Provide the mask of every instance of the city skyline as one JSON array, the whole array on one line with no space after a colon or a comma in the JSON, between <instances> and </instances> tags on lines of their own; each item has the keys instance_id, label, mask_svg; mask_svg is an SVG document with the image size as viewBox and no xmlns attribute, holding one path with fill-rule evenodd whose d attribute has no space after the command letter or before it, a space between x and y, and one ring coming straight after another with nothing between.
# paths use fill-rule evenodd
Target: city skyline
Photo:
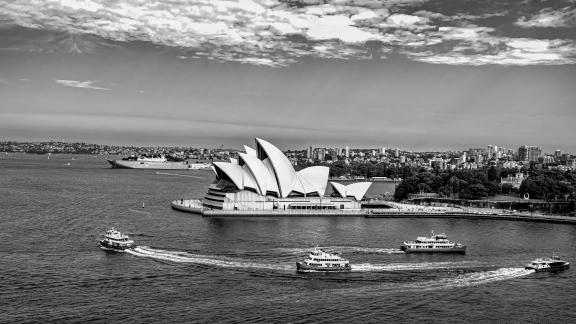
<instances>
[{"instance_id":1,"label":"city skyline","mask_svg":"<svg viewBox=\"0 0 576 324\"><path fill-rule=\"evenodd\" d=\"M163 146L238 147L257 136L268 139L284 149L317 146L391 146L414 150L460 150L492 144L516 149L519 145L537 145L545 151L576 152L575 108L576 96L576 34L572 1L546 1L526 3L522 1L457 2L413 1L341 1L322 5L319 1L302 1L309 5L295 6L289 2L255 1L171 2L171 6L138 5L134 0L123 0L110 7L100 0L71 1L42 1L14 1L0 7L0 95L4 98L0 110L0 140L59 140L110 144Z\"/></svg>"},{"instance_id":2,"label":"city skyline","mask_svg":"<svg viewBox=\"0 0 576 324\"><path fill-rule=\"evenodd\" d=\"M339 156L346 156L355 152L371 151L373 155L387 155L396 156L400 153L418 154L419 153L463 153L465 156L471 152L483 152L484 154L498 158L505 155L522 155L521 150L525 149L535 148L539 153L535 156L541 156L548 155L556 157L563 155L576 155L572 152L568 152L558 149L547 151L536 145L521 145L509 148L495 145L487 145L483 147L470 147L463 149L431 150L425 150L419 151L408 148L391 146L387 148L383 146L359 146L355 147L345 146L333 146L319 145L317 146L307 145L303 147L295 147L282 149L286 152L303 152L308 156L317 155L319 150L324 150L326 154L333 151ZM57 140L31 141L7 141L0 138L0 153L6 150L14 142L14 147L19 149L15 151L22 151L23 147L42 145L45 149L50 143L50 147L71 147L75 146L88 147L105 147L125 149L181 149L225 151L242 151L246 146L236 147L221 145L218 147L182 145L141 145L76 142Z\"/></svg>"}]
</instances>

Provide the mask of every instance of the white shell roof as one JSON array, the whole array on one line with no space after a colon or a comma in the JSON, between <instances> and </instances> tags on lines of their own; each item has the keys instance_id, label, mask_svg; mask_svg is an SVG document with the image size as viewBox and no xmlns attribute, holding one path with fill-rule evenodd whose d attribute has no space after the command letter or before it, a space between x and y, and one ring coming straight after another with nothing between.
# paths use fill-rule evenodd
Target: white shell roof
<instances>
[{"instance_id":1,"label":"white shell roof","mask_svg":"<svg viewBox=\"0 0 576 324\"><path fill-rule=\"evenodd\" d=\"M239 161L233 161L232 163L220 162L214 162L214 166L218 179L224 174L235 184L238 189L242 190L246 187L255 189L259 193L265 196L267 192L273 192L277 193L279 197L285 198L293 192L297 192L302 194L317 193L322 197L325 192L328 180L329 168L321 166L310 167L296 172L287 157L277 148L268 142L260 139L256 139L257 151L245 145L246 153L239 153ZM261 157L256 156L258 152L261 152Z\"/></svg>"},{"instance_id":2,"label":"white shell roof","mask_svg":"<svg viewBox=\"0 0 576 324\"><path fill-rule=\"evenodd\" d=\"M330 183L334 189L341 197L345 197L352 196L357 200L361 200L364 196L368 190L372 183L370 182L358 182L347 185L342 184L334 182L330 182Z\"/></svg>"},{"instance_id":3,"label":"white shell roof","mask_svg":"<svg viewBox=\"0 0 576 324\"><path fill-rule=\"evenodd\" d=\"M246 154L256 157L257 155L256 150L248 146L244 145L244 149L246 153Z\"/></svg>"},{"instance_id":4,"label":"white shell roof","mask_svg":"<svg viewBox=\"0 0 576 324\"><path fill-rule=\"evenodd\" d=\"M268 183L275 182L275 179L271 175L267 168L262 161L258 159L255 155L251 155L246 153L239 153L240 158L245 164L248 168L258 187L258 192L265 195L268 189Z\"/></svg>"},{"instance_id":5,"label":"white shell roof","mask_svg":"<svg viewBox=\"0 0 576 324\"><path fill-rule=\"evenodd\" d=\"M292 165L288 159L280 150L270 143L262 139L256 138L257 151L258 153L258 146L262 148L266 153L274 169L279 191L279 195L283 198L287 197L290 193L297 176L295 171Z\"/></svg>"},{"instance_id":6,"label":"white shell roof","mask_svg":"<svg viewBox=\"0 0 576 324\"><path fill-rule=\"evenodd\" d=\"M301 170L297 172L298 177L301 181L305 188L306 193L313 192L317 192L321 197L325 193L328 182L329 172L329 168L324 166L313 166Z\"/></svg>"},{"instance_id":7,"label":"white shell roof","mask_svg":"<svg viewBox=\"0 0 576 324\"><path fill-rule=\"evenodd\" d=\"M230 179L237 187L239 189L244 189L243 182L244 171L241 165L224 162L214 162L213 165L215 166L217 175L219 170L227 175Z\"/></svg>"}]
</instances>

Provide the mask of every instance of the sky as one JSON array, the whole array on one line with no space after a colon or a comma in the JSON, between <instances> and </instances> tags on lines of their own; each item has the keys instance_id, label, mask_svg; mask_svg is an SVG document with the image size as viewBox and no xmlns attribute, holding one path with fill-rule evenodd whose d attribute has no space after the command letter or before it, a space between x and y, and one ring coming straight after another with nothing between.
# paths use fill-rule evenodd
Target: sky
<instances>
[{"instance_id":1,"label":"sky","mask_svg":"<svg viewBox=\"0 0 576 324\"><path fill-rule=\"evenodd\" d=\"M576 154L576 0L429 0L339 0L335 1L223 0L5 0L0 3L0 140L34 141L57 140L120 145L218 147L240 148L259 136L284 149L315 147L382 147L412 150L459 150L490 145L516 149L519 145L538 145L549 153L556 149Z\"/></svg>"}]
</instances>

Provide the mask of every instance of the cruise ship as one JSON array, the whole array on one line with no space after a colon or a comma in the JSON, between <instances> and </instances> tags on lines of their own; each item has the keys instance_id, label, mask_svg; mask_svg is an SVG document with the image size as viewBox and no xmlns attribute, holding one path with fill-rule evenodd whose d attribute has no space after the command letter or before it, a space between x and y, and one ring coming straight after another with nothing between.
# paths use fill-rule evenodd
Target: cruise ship
<instances>
[{"instance_id":1,"label":"cruise ship","mask_svg":"<svg viewBox=\"0 0 576 324\"><path fill-rule=\"evenodd\" d=\"M297 272L346 272L351 271L351 267L348 260L345 259L336 254L327 252L319 248L317 248L310 252L308 258L301 262L296 262L297 268Z\"/></svg>"},{"instance_id":2,"label":"cruise ship","mask_svg":"<svg viewBox=\"0 0 576 324\"><path fill-rule=\"evenodd\" d=\"M549 272L560 271L565 270L569 268L569 262L562 260L557 256L553 254L553 256L551 257L540 258L533 261L525 266L525 269L534 270L537 272Z\"/></svg>"},{"instance_id":3,"label":"cruise ship","mask_svg":"<svg viewBox=\"0 0 576 324\"><path fill-rule=\"evenodd\" d=\"M105 159L111 164L113 168L145 169L174 170L192 170L211 169L212 163L181 161L169 161L164 155L159 157L129 157L119 160L115 160Z\"/></svg>"},{"instance_id":4,"label":"cruise ship","mask_svg":"<svg viewBox=\"0 0 576 324\"><path fill-rule=\"evenodd\" d=\"M435 235L433 231L431 237L419 237L414 241L404 241L400 249L408 253L459 253L464 254L466 251L466 246L459 243L450 242L447 237L444 233Z\"/></svg>"}]
</instances>

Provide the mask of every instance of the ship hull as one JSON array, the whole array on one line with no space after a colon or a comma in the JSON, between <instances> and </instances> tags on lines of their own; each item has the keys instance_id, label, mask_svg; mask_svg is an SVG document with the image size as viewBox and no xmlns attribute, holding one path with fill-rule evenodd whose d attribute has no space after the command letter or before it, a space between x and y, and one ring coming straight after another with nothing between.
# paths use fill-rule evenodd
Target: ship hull
<instances>
[{"instance_id":1,"label":"ship hull","mask_svg":"<svg viewBox=\"0 0 576 324\"><path fill-rule=\"evenodd\" d=\"M99 243L100 248L104 250L116 252L124 252L124 251L133 247L133 244L128 244L122 245L111 243L105 240L100 240Z\"/></svg>"},{"instance_id":2,"label":"ship hull","mask_svg":"<svg viewBox=\"0 0 576 324\"><path fill-rule=\"evenodd\" d=\"M297 272L348 272L352 271L350 266L346 267L333 267L329 268L325 267L319 267L309 266L301 262L296 262L297 270Z\"/></svg>"},{"instance_id":3,"label":"ship hull","mask_svg":"<svg viewBox=\"0 0 576 324\"><path fill-rule=\"evenodd\" d=\"M465 254L466 252L466 246L455 247L451 248L410 248L405 246L401 246L401 250L402 250L406 253L444 253L461 254Z\"/></svg>"},{"instance_id":4,"label":"ship hull","mask_svg":"<svg viewBox=\"0 0 576 324\"><path fill-rule=\"evenodd\" d=\"M533 270L536 272L550 272L563 271L569 269L569 264L565 264L563 265L550 267L548 268L537 268L530 266L526 266L525 269L529 270Z\"/></svg>"},{"instance_id":5,"label":"ship hull","mask_svg":"<svg viewBox=\"0 0 576 324\"><path fill-rule=\"evenodd\" d=\"M208 169L211 167L209 165L202 163L171 162L164 162L142 161L113 160L106 160L110 163L113 168L141 169L173 170L195 170Z\"/></svg>"}]
</instances>

